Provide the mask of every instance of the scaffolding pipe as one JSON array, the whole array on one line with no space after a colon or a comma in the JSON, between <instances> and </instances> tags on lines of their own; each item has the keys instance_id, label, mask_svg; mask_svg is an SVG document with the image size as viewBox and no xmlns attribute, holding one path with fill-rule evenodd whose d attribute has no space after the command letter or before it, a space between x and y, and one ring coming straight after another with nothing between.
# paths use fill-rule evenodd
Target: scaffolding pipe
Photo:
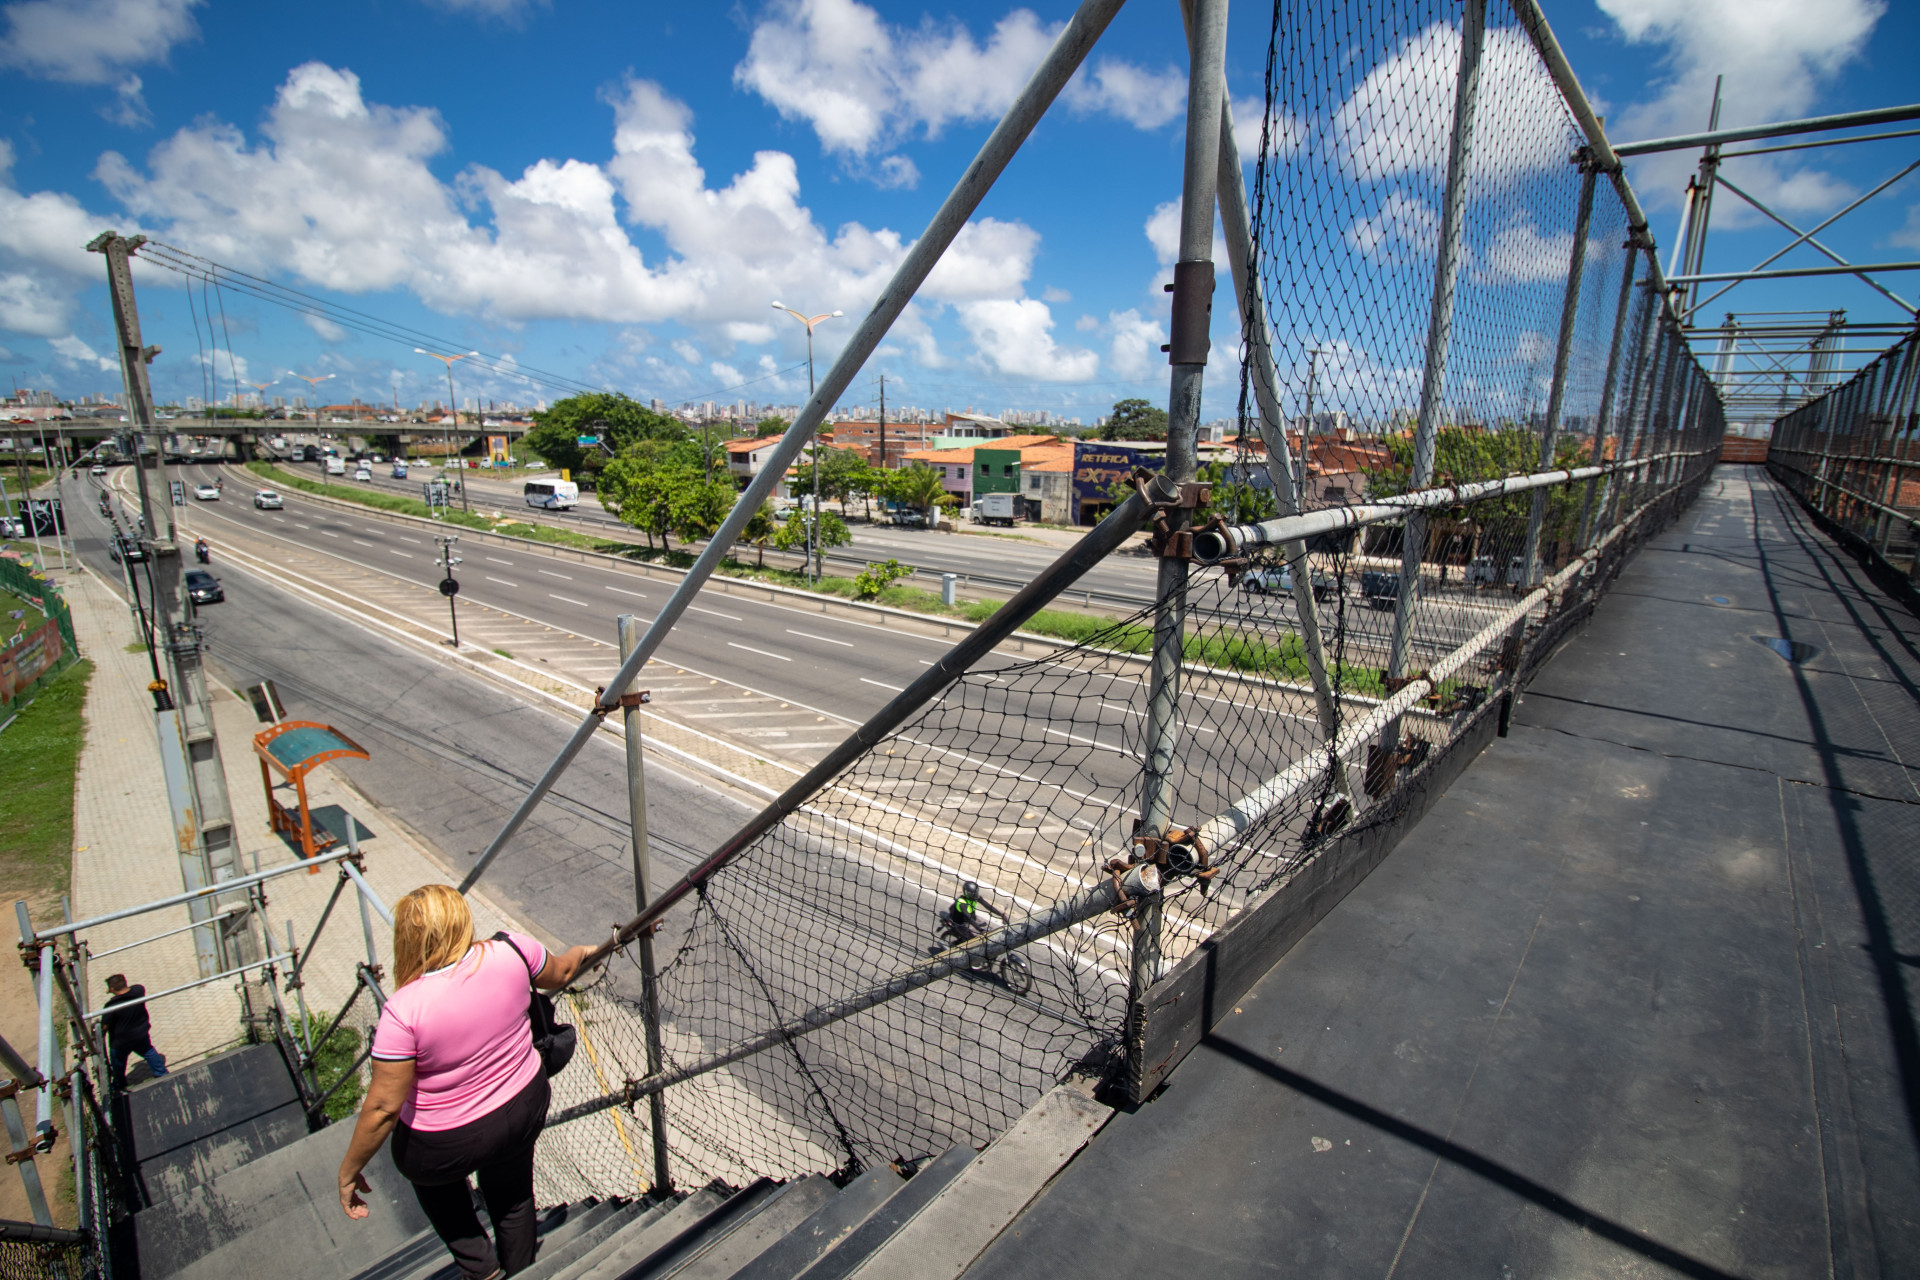
<instances>
[{"instance_id":1,"label":"scaffolding pipe","mask_svg":"<svg viewBox=\"0 0 1920 1280\"><path fill-rule=\"evenodd\" d=\"M985 967L1004 954L1067 929L1096 915L1156 897L1160 888L1159 872L1150 862L1104 880L1077 895L937 955L853 997L820 1006L699 1063L627 1082L624 1087L550 1115L546 1123L550 1127L625 1104L775 1047L790 1042L958 972Z\"/></svg>"},{"instance_id":2,"label":"scaffolding pipe","mask_svg":"<svg viewBox=\"0 0 1920 1280\"><path fill-rule=\"evenodd\" d=\"M287 866L236 877L180 894L44 930L33 929L22 916L22 942L50 939L102 924L109 923L172 906L193 903L280 876L306 870L351 856L346 849L299 861Z\"/></svg>"},{"instance_id":3,"label":"scaffolding pipe","mask_svg":"<svg viewBox=\"0 0 1920 1280\"><path fill-rule=\"evenodd\" d=\"M835 403L962 229L1017 150L1079 67L1123 0L1084 0L906 257L819 385L655 617L642 640L614 674L569 739L480 855L458 887L468 893L587 743L744 530Z\"/></svg>"},{"instance_id":4,"label":"scaffolding pipe","mask_svg":"<svg viewBox=\"0 0 1920 1280\"><path fill-rule=\"evenodd\" d=\"M1435 463L1439 415L1445 386L1456 287L1464 235L1466 196L1485 31L1486 0L1465 0L1460 55L1456 80L1443 207L1438 239L1431 308L1408 488L1420 491L1430 483ZM1389 680L1404 676L1410 655L1414 609L1419 591L1426 530L1424 510L1408 514L1403 540L1400 588L1396 595L1387 669ZM1398 740L1398 719L1382 728L1382 749L1389 749Z\"/></svg>"},{"instance_id":5,"label":"scaffolding pipe","mask_svg":"<svg viewBox=\"0 0 1920 1280\"><path fill-rule=\"evenodd\" d=\"M1249 352L1259 431L1265 447L1269 486L1281 516L1298 515L1293 461L1278 400L1278 380L1261 280L1252 267L1254 253L1242 165L1234 137L1230 93L1223 93L1218 174L1218 197L1224 240L1235 295L1241 306L1241 327ZM1301 642L1322 731L1330 742L1339 730L1339 713L1332 689L1304 541L1281 548L1289 569ZM1343 765L1334 784L1339 791L1348 790ZM1303 476L1310 461L1310 453L1299 462Z\"/></svg>"},{"instance_id":6,"label":"scaffolding pipe","mask_svg":"<svg viewBox=\"0 0 1920 1280\"><path fill-rule=\"evenodd\" d=\"M1538 465L1544 470L1553 464L1565 394L1572 343L1577 322L1597 173L1589 164L1583 162L1574 236L1564 293L1556 351L1545 422L1543 426ZM1526 585L1533 586L1538 578L1540 545L1548 494L1544 488L1534 492L1522 553Z\"/></svg>"}]
</instances>

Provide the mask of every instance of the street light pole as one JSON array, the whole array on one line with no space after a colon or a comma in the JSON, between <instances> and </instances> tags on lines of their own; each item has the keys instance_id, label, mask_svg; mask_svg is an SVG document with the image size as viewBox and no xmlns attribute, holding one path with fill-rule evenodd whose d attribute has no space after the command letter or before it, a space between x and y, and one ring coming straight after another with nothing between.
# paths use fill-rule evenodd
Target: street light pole
<instances>
[{"instance_id":1,"label":"street light pole","mask_svg":"<svg viewBox=\"0 0 1920 1280\"><path fill-rule=\"evenodd\" d=\"M451 426L457 426L457 409L452 372L453 364L461 359L480 355L476 350L449 356L415 347L415 352L443 361L446 367L449 390L449 416L450 424L443 434L448 455L451 456ZM460 482L463 511L471 511L462 475Z\"/></svg>"},{"instance_id":2,"label":"street light pole","mask_svg":"<svg viewBox=\"0 0 1920 1280\"><path fill-rule=\"evenodd\" d=\"M812 491L812 507L806 526L808 534L807 561L808 580L810 585L817 585L819 574L815 566L815 557L821 549L818 545L819 499L819 442L817 433L810 443ZM785 312L801 322L806 329L807 341L810 400L814 391L813 332L815 325L828 319L843 316L841 310L810 317L785 306L777 300L771 304L774 308Z\"/></svg>"}]
</instances>

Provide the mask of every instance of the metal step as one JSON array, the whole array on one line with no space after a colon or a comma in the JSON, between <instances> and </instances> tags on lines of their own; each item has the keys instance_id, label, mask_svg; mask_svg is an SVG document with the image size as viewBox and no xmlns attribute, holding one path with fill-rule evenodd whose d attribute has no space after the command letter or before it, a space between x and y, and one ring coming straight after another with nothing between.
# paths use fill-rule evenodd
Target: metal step
<instances>
[{"instance_id":1,"label":"metal step","mask_svg":"<svg viewBox=\"0 0 1920 1280\"><path fill-rule=\"evenodd\" d=\"M539 1216L536 1225L542 1257L550 1248L563 1247L578 1236L581 1231L616 1214L621 1206L618 1202L604 1201L555 1206ZM427 1232L425 1249L416 1247L412 1241L402 1254L393 1255L390 1266L376 1277L367 1275L363 1280L458 1280L459 1270L445 1244L433 1232ZM483 1225L488 1221L484 1208L476 1207Z\"/></svg>"},{"instance_id":2,"label":"metal step","mask_svg":"<svg viewBox=\"0 0 1920 1280\"><path fill-rule=\"evenodd\" d=\"M841 1280L850 1275L971 1163L976 1153L964 1143L948 1150L899 1187L855 1229L793 1280Z\"/></svg>"},{"instance_id":3,"label":"metal step","mask_svg":"<svg viewBox=\"0 0 1920 1280\"><path fill-rule=\"evenodd\" d=\"M555 1274L555 1280L617 1280L627 1269L675 1239L707 1214L724 1203L724 1197L710 1189L702 1189L689 1195L658 1216L646 1216L629 1224Z\"/></svg>"},{"instance_id":4,"label":"metal step","mask_svg":"<svg viewBox=\"0 0 1920 1280\"><path fill-rule=\"evenodd\" d=\"M791 1280L844 1239L888 1199L905 1181L888 1166L865 1172L735 1274L731 1280Z\"/></svg>"},{"instance_id":5,"label":"metal step","mask_svg":"<svg viewBox=\"0 0 1920 1280\"><path fill-rule=\"evenodd\" d=\"M583 1225L569 1238L544 1242L534 1265L519 1274L522 1280L550 1280L613 1236L630 1228L642 1229L672 1211L675 1201L667 1200L658 1202L632 1201L617 1205L612 1212Z\"/></svg>"},{"instance_id":6,"label":"metal step","mask_svg":"<svg viewBox=\"0 0 1920 1280\"><path fill-rule=\"evenodd\" d=\"M836 1196L836 1187L825 1177L814 1175L785 1184L766 1197L748 1216L738 1219L690 1259L661 1274L663 1280L728 1280L809 1218L817 1210Z\"/></svg>"},{"instance_id":7,"label":"metal step","mask_svg":"<svg viewBox=\"0 0 1920 1280\"><path fill-rule=\"evenodd\" d=\"M629 1266L620 1276L618 1280L660 1280L695 1257L754 1213L782 1188L768 1178L762 1177L724 1199L722 1204L710 1211L681 1233L679 1237Z\"/></svg>"},{"instance_id":8,"label":"metal step","mask_svg":"<svg viewBox=\"0 0 1920 1280\"><path fill-rule=\"evenodd\" d=\"M1114 1114L1071 1085L1052 1089L949 1183L851 1275L853 1280L956 1280Z\"/></svg>"}]
</instances>

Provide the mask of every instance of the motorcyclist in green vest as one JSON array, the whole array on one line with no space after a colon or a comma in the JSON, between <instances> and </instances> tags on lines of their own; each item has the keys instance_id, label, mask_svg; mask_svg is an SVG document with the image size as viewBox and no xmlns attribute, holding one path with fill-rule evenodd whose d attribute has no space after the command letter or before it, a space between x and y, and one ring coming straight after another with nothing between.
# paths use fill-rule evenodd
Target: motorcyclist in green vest
<instances>
[{"instance_id":1,"label":"motorcyclist in green vest","mask_svg":"<svg viewBox=\"0 0 1920 1280\"><path fill-rule=\"evenodd\" d=\"M968 881L963 884L960 894L948 908L947 918L958 943L962 944L988 932L990 927L981 917L1005 918L986 902L977 882Z\"/></svg>"}]
</instances>

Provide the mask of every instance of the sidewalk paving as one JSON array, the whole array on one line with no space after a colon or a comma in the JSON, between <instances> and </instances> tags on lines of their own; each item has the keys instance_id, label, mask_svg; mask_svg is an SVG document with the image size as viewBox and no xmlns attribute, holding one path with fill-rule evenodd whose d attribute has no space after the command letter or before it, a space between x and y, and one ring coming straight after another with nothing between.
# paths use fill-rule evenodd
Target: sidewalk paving
<instances>
[{"instance_id":1,"label":"sidewalk paving","mask_svg":"<svg viewBox=\"0 0 1920 1280\"><path fill-rule=\"evenodd\" d=\"M1157 1274L1439 1277L1585 1275L1748 1277L1911 1275L1920 1256L1920 1048L1915 1039L1920 910L1920 620L1887 596L1759 469L1721 467L1697 504L1630 563L1586 630L1542 672L1516 711L1511 736L1490 746L1389 858L1248 992L1150 1102L1116 1118L968 1274L971 1280ZM1761 642L1773 637L1815 647L1792 663Z\"/></svg>"},{"instance_id":2,"label":"sidewalk paving","mask_svg":"<svg viewBox=\"0 0 1920 1280\"><path fill-rule=\"evenodd\" d=\"M171 822L147 683L152 677L146 653L126 651L138 633L126 605L92 574L74 574L66 582L80 649L98 664L86 709L87 735L77 778L72 900L76 919L94 916L183 892L185 888L171 838ZM227 689L212 687L213 704L238 844L248 869L291 865L299 860L287 843L271 832L252 735L262 728L249 705ZM334 772L322 767L308 781L309 801L316 810L332 805L359 818L368 881L388 905L421 883L454 881L429 847L373 809ZM173 1061L183 1062L231 1045L241 1034L237 984L216 983L157 1001L152 1010L155 1045ZM352 991L356 963L365 956L360 926L350 892L337 908L306 970L306 1001L315 1012L336 1010ZM200 977L190 934L183 932L92 963L93 1001L102 1001L106 974L119 971L156 992ZM314 874L291 874L268 882L272 950L284 950L289 920L303 948L337 879L337 871L323 867ZM184 906L92 927L84 938L94 956L188 922ZM478 936L503 928L527 930L477 893L471 897ZM390 929L375 916L375 937L382 964L390 966Z\"/></svg>"}]
</instances>

